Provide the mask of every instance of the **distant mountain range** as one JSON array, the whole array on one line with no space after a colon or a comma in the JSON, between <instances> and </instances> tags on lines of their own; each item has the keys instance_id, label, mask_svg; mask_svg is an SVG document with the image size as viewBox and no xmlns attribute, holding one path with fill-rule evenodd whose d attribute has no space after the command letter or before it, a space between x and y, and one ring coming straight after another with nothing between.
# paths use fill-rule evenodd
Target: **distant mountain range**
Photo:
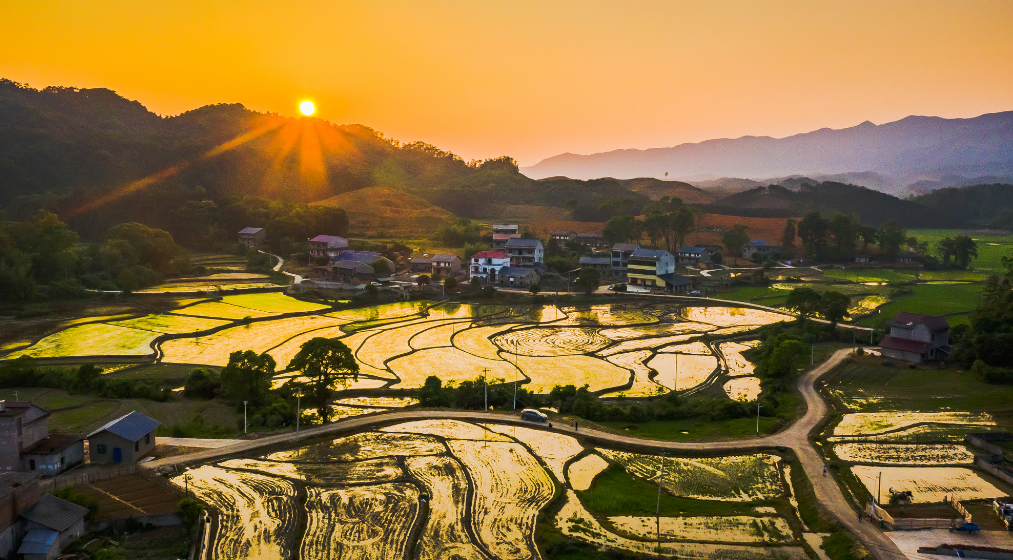
<instances>
[{"instance_id":1,"label":"distant mountain range","mask_svg":"<svg viewBox=\"0 0 1013 560\"><path fill-rule=\"evenodd\" d=\"M552 176L563 176L578 179L605 177L626 178L646 177L682 179L701 188L726 187L744 179L756 182L752 186L781 183L776 179L800 175L823 181L847 182L898 194L918 194L944 187L1013 181L1013 110L966 119L913 116L878 126L868 121L847 129L823 129L782 138L748 136L735 139L717 139L665 148L618 150L590 155L560 154L520 170L523 174L536 179Z\"/></svg>"}]
</instances>

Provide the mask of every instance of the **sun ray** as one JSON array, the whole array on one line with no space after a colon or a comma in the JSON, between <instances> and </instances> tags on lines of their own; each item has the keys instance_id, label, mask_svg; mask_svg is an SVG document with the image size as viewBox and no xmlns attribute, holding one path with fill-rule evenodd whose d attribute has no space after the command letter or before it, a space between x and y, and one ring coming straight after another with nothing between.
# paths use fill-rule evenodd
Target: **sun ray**
<instances>
[{"instance_id":1,"label":"sun ray","mask_svg":"<svg viewBox=\"0 0 1013 560\"><path fill-rule=\"evenodd\" d=\"M325 191L327 184L327 174L319 137L316 131L317 121L311 121L307 120L304 124L301 134L300 159L300 167L303 186L307 192L300 193L305 200L318 200Z\"/></svg>"}]
</instances>

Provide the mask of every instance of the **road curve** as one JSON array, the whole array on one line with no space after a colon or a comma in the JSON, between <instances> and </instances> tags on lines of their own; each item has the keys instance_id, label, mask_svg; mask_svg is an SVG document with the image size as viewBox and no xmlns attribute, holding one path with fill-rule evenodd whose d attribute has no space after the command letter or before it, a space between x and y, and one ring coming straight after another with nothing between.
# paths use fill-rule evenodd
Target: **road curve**
<instances>
[{"instance_id":1,"label":"road curve","mask_svg":"<svg viewBox=\"0 0 1013 560\"><path fill-rule=\"evenodd\" d=\"M741 451L781 447L791 448L799 459L821 505L835 518L855 534L879 560L902 560L906 558L897 546L870 522L859 523L857 513L851 506L832 477L822 475L824 461L808 440L809 432L827 415L827 406L815 386L817 380L845 360L853 350L844 348L834 353L824 362L798 378L797 386L807 405L805 414L788 428L778 433L764 437L712 442L669 442L628 436L584 428L575 431L574 425L559 423L543 428L555 432L580 436L594 442L637 448L647 451ZM169 466L199 463L269 447L286 444L290 445L302 440L319 436L353 433L392 423L424 419L451 419L524 425L530 427L539 427L510 413L445 410L411 410L390 412L353 417L323 426L316 426L301 430L299 434L289 432L181 456L169 457L145 463L143 467L153 469Z\"/></svg>"}]
</instances>

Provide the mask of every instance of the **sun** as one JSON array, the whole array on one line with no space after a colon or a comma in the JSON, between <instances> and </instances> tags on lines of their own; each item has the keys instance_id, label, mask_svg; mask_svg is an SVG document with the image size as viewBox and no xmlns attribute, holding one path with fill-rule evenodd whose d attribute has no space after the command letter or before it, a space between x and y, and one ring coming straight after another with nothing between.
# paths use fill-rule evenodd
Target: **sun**
<instances>
[{"instance_id":1,"label":"sun","mask_svg":"<svg viewBox=\"0 0 1013 560\"><path fill-rule=\"evenodd\" d=\"M312 115L315 111L315 107L314 103L308 100L306 100L301 102L299 106L300 112L304 115L308 116Z\"/></svg>"}]
</instances>

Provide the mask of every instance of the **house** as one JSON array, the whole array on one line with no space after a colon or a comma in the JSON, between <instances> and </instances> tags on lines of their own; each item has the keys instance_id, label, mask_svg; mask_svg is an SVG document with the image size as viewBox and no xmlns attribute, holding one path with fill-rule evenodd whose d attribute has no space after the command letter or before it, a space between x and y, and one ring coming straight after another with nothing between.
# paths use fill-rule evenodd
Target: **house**
<instances>
[{"instance_id":1,"label":"house","mask_svg":"<svg viewBox=\"0 0 1013 560\"><path fill-rule=\"evenodd\" d=\"M603 234L586 232L577 233L576 241L581 244L589 247L596 248L602 246L604 243L604 239Z\"/></svg>"},{"instance_id":2,"label":"house","mask_svg":"<svg viewBox=\"0 0 1013 560\"><path fill-rule=\"evenodd\" d=\"M419 257L412 257L410 261L410 270L412 273L423 274L431 274L433 271L433 264L432 257L426 256L421 256Z\"/></svg>"},{"instance_id":3,"label":"house","mask_svg":"<svg viewBox=\"0 0 1013 560\"><path fill-rule=\"evenodd\" d=\"M60 435L50 435L23 451L23 459L22 470L29 471L40 471L47 476L53 476L84 462L84 435L62 434Z\"/></svg>"},{"instance_id":4,"label":"house","mask_svg":"<svg viewBox=\"0 0 1013 560\"><path fill-rule=\"evenodd\" d=\"M870 261L870 256L866 254L859 254L854 256L854 262L858 264L868 264Z\"/></svg>"},{"instance_id":5,"label":"house","mask_svg":"<svg viewBox=\"0 0 1013 560\"><path fill-rule=\"evenodd\" d=\"M902 253L897 256L897 261L902 264L908 264L912 263L913 257L912 253Z\"/></svg>"},{"instance_id":6,"label":"house","mask_svg":"<svg viewBox=\"0 0 1013 560\"><path fill-rule=\"evenodd\" d=\"M21 514L33 506L41 498L40 473L20 472L12 471L8 472L0 472L0 558L12 558L17 550L17 545L24 535L23 525L20 519Z\"/></svg>"},{"instance_id":7,"label":"house","mask_svg":"<svg viewBox=\"0 0 1013 560\"><path fill-rule=\"evenodd\" d=\"M49 437L48 426L49 412L27 401L6 401L0 400L0 471L15 471L23 469L23 452Z\"/></svg>"},{"instance_id":8,"label":"house","mask_svg":"<svg viewBox=\"0 0 1013 560\"><path fill-rule=\"evenodd\" d=\"M683 247L678 250L678 261L681 266L705 269L711 267L711 251L702 247L695 246L691 247Z\"/></svg>"},{"instance_id":9,"label":"house","mask_svg":"<svg viewBox=\"0 0 1013 560\"><path fill-rule=\"evenodd\" d=\"M261 245L265 242L266 232L264 228L247 227L239 231L238 236L239 242L247 247L257 247Z\"/></svg>"},{"instance_id":10,"label":"house","mask_svg":"<svg viewBox=\"0 0 1013 560\"><path fill-rule=\"evenodd\" d=\"M491 251L483 251L473 255L471 259L470 268L470 274L471 278L478 278L488 283L497 283L499 274L502 269L510 266L510 256L503 252Z\"/></svg>"},{"instance_id":11,"label":"house","mask_svg":"<svg viewBox=\"0 0 1013 560\"><path fill-rule=\"evenodd\" d=\"M702 248L708 250L712 255L714 254L723 252L723 248L721 245L709 244L698 244L694 247Z\"/></svg>"},{"instance_id":12,"label":"house","mask_svg":"<svg viewBox=\"0 0 1013 560\"><path fill-rule=\"evenodd\" d=\"M395 263L377 252L367 251L344 250L338 255L337 260L334 264L342 262L355 262L370 265L375 270L378 277L388 277L395 271ZM382 270L386 267L386 271Z\"/></svg>"},{"instance_id":13,"label":"house","mask_svg":"<svg viewBox=\"0 0 1013 560\"><path fill-rule=\"evenodd\" d=\"M916 313L900 312L894 320L886 322L890 329L890 334L880 342L883 356L916 363L927 360L942 359L944 354L948 356L951 350L949 343L949 325L944 316L930 316Z\"/></svg>"},{"instance_id":14,"label":"house","mask_svg":"<svg viewBox=\"0 0 1013 560\"><path fill-rule=\"evenodd\" d=\"M539 282L539 276L535 270L531 268L521 268L508 266L500 269L497 283L502 286L507 287L528 287Z\"/></svg>"},{"instance_id":15,"label":"house","mask_svg":"<svg viewBox=\"0 0 1013 560\"><path fill-rule=\"evenodd\" d=\"M628 263L628 259L631 254L639 248L639 244L627 243L617 243L613 245L611 253L611 267L613 272L613 276L619 278L625 278L627 274Z\"/></svg>"},{"instance_id":16,"label":"house","mask_svg":"<svg viewBox=\"0 0 1013 560\"><path fill-rule=\"evenodd\" d=\"M669 252L662 250L639 248L629 256L628 265L629 284L651 288L659 288L671 292L687 292L692 283L689 279L674 273L675 267L675 257Z\"/></svg>"},{"instance_id":17,"label":"house","mask_svg":"<svg viewBox=\"0 0 1013 560\"><path fill-rule=\"evenodd\" d=\"M580 268L593 268L599 271L602 278L606 278L606 275L611 275L610 270L612 262L611 257L580 257L579 262Z\"/></svg>"},{"instance_id":18,"label":"house","mask_svg":"<svg viewBox=\"0 0 1013 560\"><path fill-rule=\"evenodd\" d=\"M512 239L520 238L519 227L515 224L495 224L492 226L493 230L493 241L492 245L494 250L501 250L505 248L507 243Z\"/></svg>"},{"instance_id":19,"label":"house","mask_svg":"<svg viewBox=\"0 0 1013 560\"><path fill-rule=\"evenodd\" d=\"M437 254L432 257L432 273L444 276L455 276L461 269L461 259L457 255L447 254Z\"/></svg>"},{"instance_id":20,"label":"house","mask_svg":"<svg viewBox=\"0 0 1013 560\"><path fill-rule=\"evenodd\" d=\"M377 275L373 266L368 264L355 261L339 261L330 265L316 266L311 269L311 276L317 278L327 281L348 284L359 284L371 282L377 279Z\"/></svg>"},{"instance_id":21,"label":"house","mask_svg":"<svg viewBox=\"0 0 1013 560\"><path fill-rule=\"evenodd\" d=\"M56 558L65 547L84 533L84 519L89 510L84 507L48 494L43 496L30 508L21 514L25 536L18 550L25 560L50 560Z\"/></svg>"},{"instance_id":22,"label":"house","mask_svg":"<svg viewBox=\"0 0 1013 560\"><path fill-rule=\"evenodd\" d=\"M570 241L575 240L577 236L576 232L572 231L561 230L557 230L552 232L551 239L555 240L562 245Z\"/></svg>"},{"instance_id":23,"label":"house","mask_svg":"<svg viewBox=\"0 0 1013 560\"><path fill-rule=\"evenodd\" d=\"M320 235L308 240L309 248L309 255L311 259L317 259L323 257L327 257L335 261L342 251L350 246L348 242L345 238L339 236L323 235Z\"/></svg>"},{"instance_id":24,"label":"house","mask_svg":"<svg viewBox=\"0 0 1013 560\"><path fill-rule=\"evenodd\" d=\"M775 248L762 239L755 239L748 242L742 249L742 257L749 259L753 259L755 255L759 255L761 259L766 259L769 255L773 253Z\"/></svg>"},{"instance_id":25,"label":"house","mask_svg":"<svg viewBox=\"0 0 1013 560\"><path fill-rule=\"evenodd\" d=\"M161 423L154 419L134 411L109 422L88 435L89 449L89 458L91 463L119 463L123 462L132 463L145 456L155 445L155 439L154 431Z\"/></svg>"},{"instance_id":26,"label":"house","mask_svg":"<svg viewBox=\"0 0 1013 560\"><path fill-rule=\"evenodd\" d=\"M515 238L509 240L505 246L506 251L510 258L510 267L536 268L536 263L544 263L544 251L541 241L536 239L527 239Z\"/></svg>"}]
</instances>

